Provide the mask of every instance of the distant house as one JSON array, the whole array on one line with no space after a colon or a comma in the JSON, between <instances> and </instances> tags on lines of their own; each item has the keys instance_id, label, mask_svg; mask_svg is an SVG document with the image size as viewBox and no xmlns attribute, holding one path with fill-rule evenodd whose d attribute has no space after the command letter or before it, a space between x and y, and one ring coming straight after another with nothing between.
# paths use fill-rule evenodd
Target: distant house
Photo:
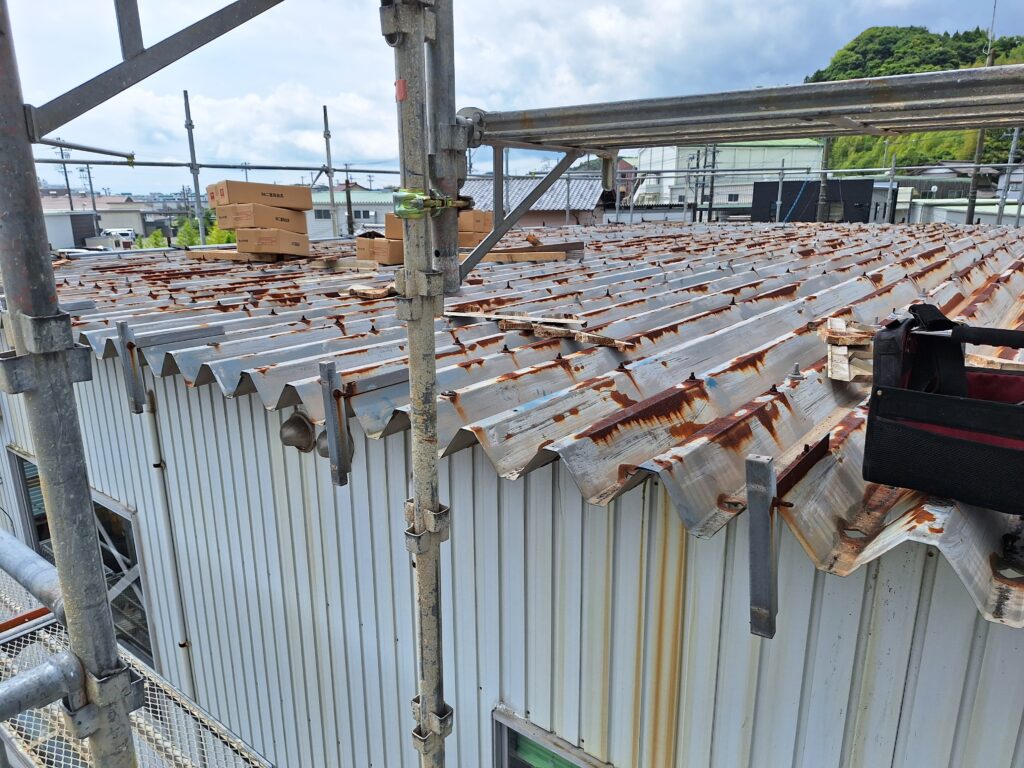
<instances>
[{"instance_id":1,"label":"distant house","mask_svg":"<svg viewBox=\"0 0 1024 768\"><path fill-rule=\"evenodd\" d=\"M384 227L384 214L393 210L393 192L389 190L369 190L353 184L349 193L351 197L354 231L370 227ZM313 210L307 211L307 224L310 238L327 238L333 235L331 219L330 194L328 189L324 188L313 191ZM347 228L347 207L346 194L343 187L335 189L335 216L337 216L339 235L351 234Z\"/></svg>"},{"instance_id":2,"label":"distant house","mask_svg":"<svg viewBox=\"0 0 1024 768\"><path fill-rule=\"evenodd\" d=\"M566 216L568 208L568 224L591 225L600 223L603 217L603 207L601 202L603 191L600 177L563 177L547 190L519 221L520 227L563 225L567 223ZM473 198L476 209L493 212L493 179L489 177L469 178L460 193ZM542 177L507 177L505 181L505 211L513 210L540 182Z\"/></svg>"}]
</instances>

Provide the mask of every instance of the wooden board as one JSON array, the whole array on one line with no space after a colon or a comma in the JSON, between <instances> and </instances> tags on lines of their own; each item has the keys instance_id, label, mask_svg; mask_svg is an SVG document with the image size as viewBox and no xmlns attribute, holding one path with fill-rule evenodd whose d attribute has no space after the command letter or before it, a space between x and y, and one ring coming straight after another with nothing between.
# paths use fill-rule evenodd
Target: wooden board
<instances>
[{"instance_id":1,"label":"wooden board","mask_svg":"<svg viewBox=\"0 0 1024 768\"><path fill-rule=\"evenodd\" d=\"M217 261L221 260L257 263L274 263L280 260L302 258L291 256L283 256L276 254L252 253L243 253L236 250L226 250L200 251L190 250L186 252L187 258L210 261Z\"/></svg>"}]
</instances>

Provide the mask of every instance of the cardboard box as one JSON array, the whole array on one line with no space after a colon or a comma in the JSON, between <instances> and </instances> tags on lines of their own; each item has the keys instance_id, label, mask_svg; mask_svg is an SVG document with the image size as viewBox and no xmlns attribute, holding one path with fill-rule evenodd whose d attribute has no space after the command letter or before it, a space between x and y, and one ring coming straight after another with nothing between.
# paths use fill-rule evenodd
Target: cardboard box
<instances>
[{"instance_id":1,"label":"cardboard box","mask_svg":"<svg viewBox=\"0 0 1024 768\"><path fill-rule=\"evenodd\" d=\"M384 238L365 236L358 236L356 239L356 259L374 261L374 245L375 241Z\"/></svg>"},{"instance_id":2,"label":"cardboard box","mask_svg":"<svg viewBox=\"0 0 1024 768\"><path fill-rule=\"evenodd\" d=\"M215 210L217 206L216 197L216 184L212 184L206 186L207 202L207 207Z\"/></svg>"},{"instance_id":3,"label":"cardboard box","mask_svg":"<svg viewBox=\"0 0 1024 768\"><path fill-rule=\"evenodd\" d=\"M404 242L400 240L389 239L385 238L377 238L373 240L373 248L374 260L381 265L401 265L404 260Z\"/></svg>"},{"instance_id":4,"label":"cardboard box","mask_svg":"<svg viewBox=\"0 0 1024 768\"><path fill-rule=\"evenodd\" d=\"M261 228L274 228L302 234L307 234L307 220L304 212L252 203L230 204L217 208L218 226L222 229Z\"/></svg>"},{"instance_id":5,"label":"cardboard box","mask_svg":"<svg viewBox=\"0 0 1024 768\"><path fill-rule=\"evenodd\" d=\"M266 228L243 228L236 231L238 251L248 253L260 253L304 256L308 256L310 252L308 237L304 234L296 233L280 229Z\"/></svg>"},{"instance_id":6,"label":"cardboard box","mask_svg":"<svg viewBox=\"0 0 1024 768\"><path fill-rule=\"evenodd\" d=\"M461 248L470 248L474 247L482 242L485 236L484 234L477 232L470 232L460 231L458 234L458 246Z\"/></svg>"},{"instance_id":7,"label":"cardboard box","mask_svg":"<svg viewBox=\"0 0 1024 768\"><path fill-rule=\"evenodd\" d=\"M404 229L402 221L392 213L385 213L385 228L384 232L386 238L394 240L404 240Z\"/></svg>"},{"instance_id":8,"label":"cardboard box","mask_svg":"<svg viewBox=\"0 0 1024 768\"><path fill-rule=\"evenodd\" d=\"M221 181L216 184L216 204L218 208L223 205L234 204L256 203L299 211L309 210L313 207L311 191L308 187L299 186L267 184L236 181Z\"/></svg>"},{"instance_id":9,"label":"cardboard box","mask_svg":"<svg viewBox=\"0 0 1024 768\"><path fill-rule=\"evenodd\" d=\"M476 225L476 210L460 209L458 216L458 230L460 233L467 232L474 232Z\"/></svg>"},{"instance_id":10,"label":"cardboard box","mask_svg":"<svg viewBox=\"0 0 1024 768\"><path fill-rule=\"evenodd\" d=\"M476 211L476 216L474 217L475 231L485 235L490 233L493 228L493 213L488 211Z\"/></svg>"}]
</instances>

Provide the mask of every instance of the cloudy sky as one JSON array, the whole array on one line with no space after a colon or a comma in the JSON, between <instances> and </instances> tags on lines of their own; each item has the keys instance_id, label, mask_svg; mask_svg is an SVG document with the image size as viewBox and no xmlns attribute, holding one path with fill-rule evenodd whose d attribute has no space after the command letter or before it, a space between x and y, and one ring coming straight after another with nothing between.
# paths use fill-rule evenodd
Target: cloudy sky
<instances>
[{"instance_id":1,"label":"cloudy sky","mask_svg":"<svg viewBox=\"0 0 1024 768\"><path fill-rule=\"evenodd\" d=\"M936 32L988 26L992 9L987 0L633 0L629 2L558 0L456 0L456 64L458 105L506 109L673 95L795 83L827 63L833 52L865 28L876 25L923 25ZM393 96L393 56L380 34L375 0L287 0L278 6L57 131L67 141L135 152L140 160L187 160L188 148L183 124L182 89L189 89L199 161L319 165L323 160L321 104L330 108L335 162L384 169L398 167ZM119 52L112 2L106 0L8 0L26 102L39 105L118 62ZM150 44L220 7L227 0L139 0L145 41ZM177 189L191 182L187 172L138 169L95 169L95 186L134 192ZM996 20L996 34L1024 34L1024 2L1001 0ZM300 174L277 172L252 175L253 180L298 182ZM540 165L537 158L517 152L513 170L524 171ZM55 166L39 166L41 176L56 184L60 172ZM53 157L56 151L39 145L36 156ZM475 168L488 170L487 158L480 152Z\"/></svg>"}]
</instances>

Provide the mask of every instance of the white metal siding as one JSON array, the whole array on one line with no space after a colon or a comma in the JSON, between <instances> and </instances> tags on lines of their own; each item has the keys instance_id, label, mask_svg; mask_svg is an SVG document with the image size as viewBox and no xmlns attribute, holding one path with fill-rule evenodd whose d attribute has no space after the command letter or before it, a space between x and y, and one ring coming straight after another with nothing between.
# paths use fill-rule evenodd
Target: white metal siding
<instances>
[{"instance_id":1,"label":"white metal siding","mask_svg":"<svg viewBox=\"0 0 1024 768\"><path fill-rule=\"evenodd\" d=\"M657 483L635 489L607 509L586 504L560 464L547 465L514 482L499 479L482 451L471 448L442 462L442 497L452 505L452 534L443 563L446 698L456 709L456 728L448 745L451 766L490 766L491 711L499 702L616 766L1024 766L1022 632L984 622L946 562L925 547L906 545L846 579L817 573L787 530L781 536L779 632L772 642L751 637L748 630L747 523L743 515L712 541L690 540ZM412 584L404 541L402 504L408 492L407 434L367 441L352 423L357 455L348 487L334 489L325 460L282 447L276 432L287 413L267 413L253 397L226 399L213 387L188 390L177 377L155 382L188 625L194 648L198 701L280 766L415 767L408 702L414 694ZM92 383L78 387L94 485L149 512L141 430L128 413L117 368L107 360ZM171 549L150 532L144 542L150 561Z\"/></svg>"}]
</instances>

